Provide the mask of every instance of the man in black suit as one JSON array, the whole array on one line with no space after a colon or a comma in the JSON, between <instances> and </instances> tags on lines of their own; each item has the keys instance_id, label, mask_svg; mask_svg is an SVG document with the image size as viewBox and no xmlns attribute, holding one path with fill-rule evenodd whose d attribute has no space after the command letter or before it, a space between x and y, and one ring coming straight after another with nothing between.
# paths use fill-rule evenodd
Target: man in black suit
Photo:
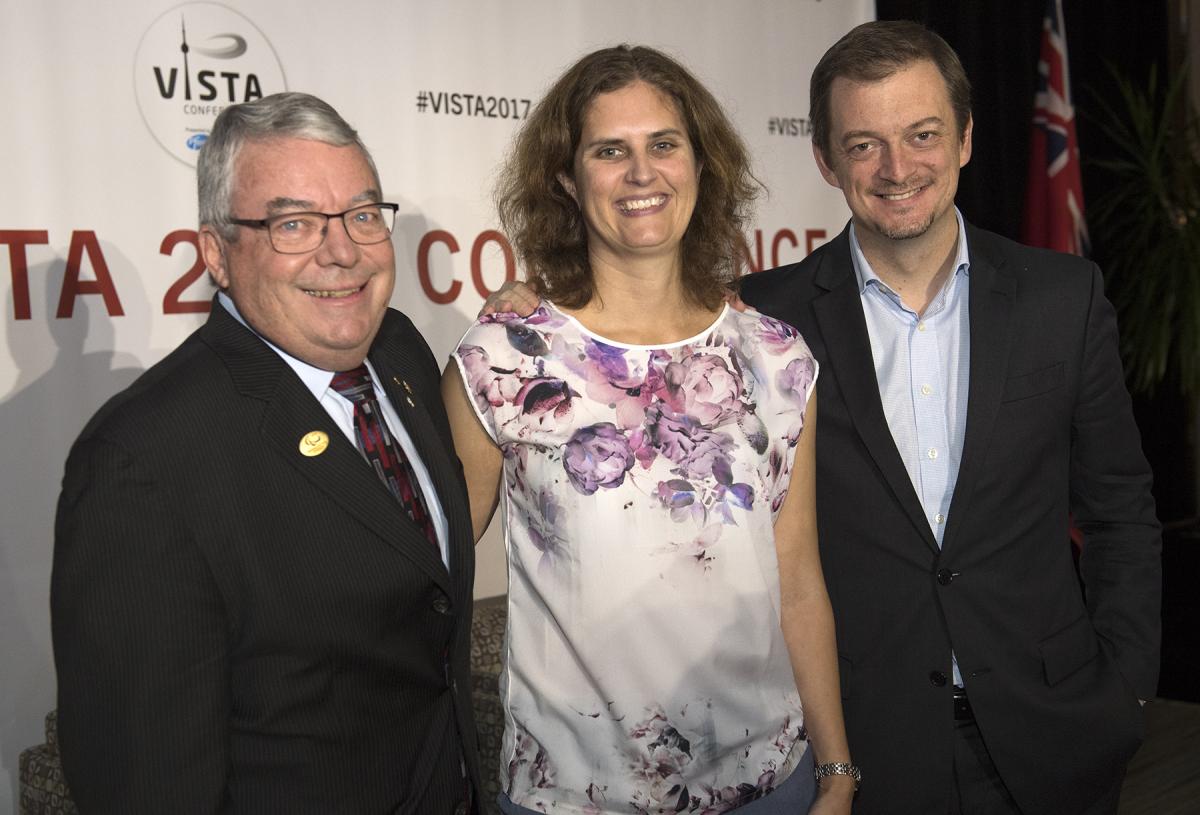
<instances>
[{"instance_id":1,"label":"man in black suit","mask_svg":"<svg viewBox=\"0 0 1200 815\"><path fill-rule=\"evenodd\" d=\"M390 234L395 206L383 202L375 165L353 129L326 103L305 94L287 93L228 108L218 117L199 161L200 247L219 290L207 323L96 414L71 450L58 509L51 603L59 695L60 749L68 786L86 813L468 813L479 774L468 670L474 546L465 488L439 395L439 367L409 319L388 307L396 272Z\"/></svg>"},{"instance_id":2,"label":"man in black suit","mask_svg":"<svg viewBox=\"0 0 1200 815\"><path fill-rule=\"evenodd\" d=\"M825 180L842 190L853 217L845 231L800 263L748 276L740 290L746 302L799 328L822 366L817 453L817 496L822 559L835 612L848 736L864 778L855 813L1112 813L1125 769L1143 734L1140 705L1156 689L1159 639L1160 533L1150 492L1151 475L1142 454L1118 355L1116 321L1095 265L1080 258L1031 249L963 223L953 204L959 171L971 157L970 85L948 44L915 23L876 22L857 27L825 53L812 78L810 111L816 161ZM1071 514L1085 538L1077 576L1067 538Z\"/></svg>"}]
</instances>

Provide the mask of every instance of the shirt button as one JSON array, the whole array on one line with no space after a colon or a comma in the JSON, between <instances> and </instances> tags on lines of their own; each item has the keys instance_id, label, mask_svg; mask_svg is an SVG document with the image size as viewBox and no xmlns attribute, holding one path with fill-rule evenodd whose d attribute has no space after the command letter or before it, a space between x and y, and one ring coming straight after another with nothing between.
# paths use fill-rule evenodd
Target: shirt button
<instances>
[{"instance_id":1,"label":"shirt button","mask_svg":"<svg viewBox=\"0 0 1200 815\"><path fill-rule=\"evenodd\" d=\"M938 452L937 448L930 448L927 452L927 456L931 459L937 459L939 453Z\"/></svg>"},{"instance_id":2,"label":"shirt button","mask_svg":"<svg viewBox=\"0 0 1200 815\"><path fill-rule=\"evenodd\" d=\"M923 384L920 389L920 393L925 396L929 396L933 391L932 385L927 384Z\"/></svg>"},{"instance_id":3,"label":"shirt button","mask_svg":"<svg viewBox=\"0 0 1200 815\"><path fill-rule=\"evenodd\" d=\"M941 524L945 522L945 515L941 513L937 513L935 517L935 521L937 524Z\"/></svg>"},{"instance_id":4,"label":"shirt button","mask_svg":"<svg viewBox=\"0 0 1200 815\"><path fill-rule=\"evenodd\" d=\"M924 321L917 323L917 330L920 332L924 332L926 329L926 323Z\"/></svg>"}]
</instances>

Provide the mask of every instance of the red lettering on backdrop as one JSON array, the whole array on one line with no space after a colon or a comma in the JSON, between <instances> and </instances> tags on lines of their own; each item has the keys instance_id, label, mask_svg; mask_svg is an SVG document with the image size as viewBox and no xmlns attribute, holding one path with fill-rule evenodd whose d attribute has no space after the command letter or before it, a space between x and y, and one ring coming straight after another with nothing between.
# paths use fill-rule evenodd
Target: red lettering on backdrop
<instances>
[{"instance_id":1,"label":"red lettering on backdrop","mask_svg":"<svg viewBox=\"0 0 1200 815\"><path fill-rule=\"evenodd\" d=\"M211 310L211 299L184 301L179 298L185 290L200 278L207 268L199 251L197 230L181 229L172 232L165 236L160 246L160 254L171 256L175 247L182 243L191 245L195 251L195 259L190 268L173 283L163 297L163 314L206 313Z\"/></svg>"},{"instance_id":2,"label":"red lettering on backdrop","mask_svg":"<svg viewBox=\"0 0 1200 815\"><path fill-rule=\"evenodd\" d=\"M505 264L505 282L515 280L516 272L515 258L511 247L505 236L497 230L486 230L478 236L473 245L471 256L471 264L472 278L476 289L480 296L486 299L492 292L487 287L482 278L481 259L483 248L487 243L493 242L500 246L503 252Z\"/></svg>"},{"instance_id":3,"label":"red lettering on backdrop","mask_svg":"<svg viewBox=\"0 0 1200 815\"><path fill-rule=\"evenodd\" d=\"M31 311L26 250L27 245L48 244L48 230L0 230L0 245L8 244L11 271L14 312L14 320L27 320L31 318Z\"/></svg>"},{"instance_id":4,"label":"red lettering on backdrop","mask_svg":"<svg viewBox=\"0 0 1200 815\"><path fill-rule=\"evenodd\" d=\"M744 238L741 243L741 258L747 268L747 273L755 273L763 270L763 255L762 230L755 230L754 234L755 242L755 249L753 253Z\"/></svg>"},{"instance_id":5,"label":"red lettering on backdrop","mask_svg":"<svg viewBox=\"0 0 1200 815\"><path fill-rule=\"evenodd\" d=\"M771 247L770 267L764 266L763 230L754 230L754 248L743 238L739 250L739 258L746 267L748 273L755 273L771 267L777 267L784 264L779 255L780 245L785 241L789 242L793 248L799 248L799 240L795 232L787 227L776 232L772 238ZM819 241L823 243L828 233L823 229L804 229L805 257L812 253Z\"/></svg>"},{"instance_id":6,"label":"red lettering on backdrop","mask_svg":"<svg viewBox=\"0 0 1200 815\"><path fill-rule=\"evenodd\" d=\"M75 299L82 294L101 294L109 316L123 316L124 312L94 230L72 231L65 273L56 318L72 318ZM80 280L82 254L86 251L96 279L92 280Z\"/></svg>"},{"instance_id":7,"label":"red lettering on backdrop","mask_svg":"<svg viewBox=\"0 0 1200 815\"><path fill-rule=\"evenodd\" d=\"M420 241L417 252L417 268L419 281L424 293L432 302L442 305L452 303L461 291L462 283L455 279L445 292L438 292L433 286L429 266L429 252L433 242L445 243L451 254L459 252L459 245L452 234L444 230L434 230L425 234Z\"/></svg>"},{"instance_id":8,"label":"red lettering on backdrop","mask_svg":"<svg viewBox=\"0 0 1200 815\"><path fill-rule=\"evenodd\" d=\"M793 248L797 247L799 244L797 237L790 229L784 229L777 232L772 240L771 251L771 261L772 267L777 267L781 265L779 259L779 247L781 242L786 238L790 242Z\"/></svg>"}]
</instances>

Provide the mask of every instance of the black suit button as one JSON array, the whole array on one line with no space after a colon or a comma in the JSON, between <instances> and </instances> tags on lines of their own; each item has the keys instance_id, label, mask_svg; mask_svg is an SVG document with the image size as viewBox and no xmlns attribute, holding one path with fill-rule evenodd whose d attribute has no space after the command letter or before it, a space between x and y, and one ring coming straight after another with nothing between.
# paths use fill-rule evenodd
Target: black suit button
<instances>
[{"instance_id":1,"label":"black suit button","mask_svg":"<svg viewBox=\"0 0 1200 815\"><path fill-rule=\"evenodd\" d=\"M936 574L936 579L939 584L945 586L950 584L954 579L957 574L948 569L942 568Z\"/></svg>"},{"instance_id":2,"label":"black suit button","mask_svg":"<svg viewBox=\"0 0 1200 815\"><path fill-rule=\"evenodd\" d=\"M454 815L467 815L469 808L467 802L459 802L454 809Z\"/></svg>"},{"instance_id":3,"label":"black suit button","mask_svg":"<svg viewBox=\"0 0 1200 815\"><path fill-rule=\"evenodd\" d=\"M450 613L451 605L449 599L444 596L439 596L433 601L432 606L433 610L440 614L444 615Z\"/></svg>"},{"instance_id":4,"label":"black suit button","mask_svg":"<svg viewBox=\"0 0 1200 815\"><path fill-rule=\"evenodd\" d=\"M947 683L947 678L945 674L939 671L932 671L929 675L929 680L934 687L944 687Z\"/></svg>"}]
</instances>

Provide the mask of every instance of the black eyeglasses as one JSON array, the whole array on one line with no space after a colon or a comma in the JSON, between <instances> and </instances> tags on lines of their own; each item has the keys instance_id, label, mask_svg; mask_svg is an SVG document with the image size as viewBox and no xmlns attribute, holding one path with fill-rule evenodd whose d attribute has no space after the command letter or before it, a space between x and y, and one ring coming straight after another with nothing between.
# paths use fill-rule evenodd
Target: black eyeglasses
<instances>
[{"instance_id":1,"label":"black eyeglasses","mask_svg":"<svg viewBox=\"0 0 1200 815\"><path fill-rule=\"evenodd\" d=\"M302 212L288 213L257 220L230 218L229 223L250 228L266 229L273 249L277 252L287 254L300 254L316 250L323 244L327 234L329 220L337 218L341 219L350 238L359 245L369 245L383 242L390 237L399 205L394 203L373 203L360 206L338 213Z\"/></svg>"}]
</instances>

